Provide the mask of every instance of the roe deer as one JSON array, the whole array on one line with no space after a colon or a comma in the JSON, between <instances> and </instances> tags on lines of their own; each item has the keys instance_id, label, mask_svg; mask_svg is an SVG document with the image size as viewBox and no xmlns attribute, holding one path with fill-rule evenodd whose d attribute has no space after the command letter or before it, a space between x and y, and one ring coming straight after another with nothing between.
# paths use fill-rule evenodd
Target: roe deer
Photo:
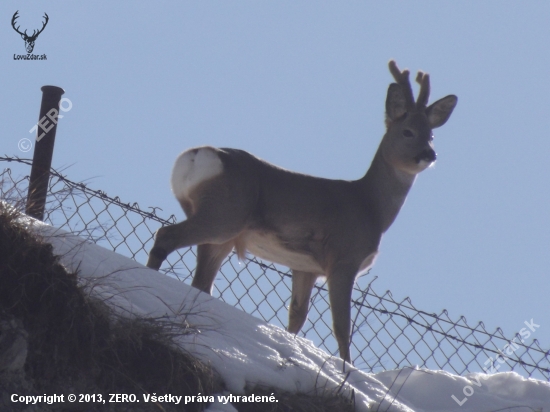
<instances>
[{"instance_id":1,"label":"roe deer","mask_svg":"<svg viewBox=\"0 0 550 412\"><path fill-rule=\"evenodd\" d=\"M367 172L361 179L352 181L326 179L293 172L277 167L242 150L204 146L187 150L177 158L171 177L172 189L187 217L185 221L158 229L147 263L148 267L158 269L168 254L179 248L197 245L197 266L192 286L210 294L215 277L224 258L234 249L242 259L247 251L263 259L289 267L292 271L292 293L289 311L289 332L297 333L305 323L311 291L318 277L326 276L333 319L333 331L337 340L341 358L350 362L350 301L355 278L371 266L377 253L382 234L389 228L401 208L417 174L431 165L437 159L432 143L432 129L442 126L449 118L457 102L457 96L449 95L427 107L429 92L429 75L419 71L416 81L420 83L419 95L415 103L408 70L400 71L393 60L388 66L396 82L389 85L386 102L386 132Z\"/></svg>"}]
</instances>

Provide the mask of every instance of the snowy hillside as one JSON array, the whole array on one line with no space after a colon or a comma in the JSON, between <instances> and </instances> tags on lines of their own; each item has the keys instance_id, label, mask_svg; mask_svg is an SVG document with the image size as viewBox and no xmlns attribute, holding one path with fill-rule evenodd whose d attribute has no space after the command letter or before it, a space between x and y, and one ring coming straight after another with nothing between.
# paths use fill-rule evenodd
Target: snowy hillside
<instances>
[{"instance_id":1,"label":"snowy hillside","mask_svg":"<svg viewBox=\"0 0 550 412\"><path fill-rule=\"evenodd\" d=\"M332 389L341 387L343 392L349 396L354 392L357 411L491 411L502 410L525 411L550 411L550 383L524 378L512 372L487 375L473 374L463 378L443 371L433 371L408 368L371 374L364 373L346 365L346 374L342 373L342 361L313 346L311 342L262 321L192 288L188 285L149 269L127 258L36 221L35 228L53 244L55 253L61 256L63 264L70 270L78 270L83 281L93 285L93 291L122 314L128 316L166 317L177 322L188 322L197 332L179 337L178 344L209 364L222 376L229 391L218 403L210 406L208 411L234 411L227 396L244 394L245 387L268 386L287 391L311 392L316 388Z\"/></svg>"}]
</instances>

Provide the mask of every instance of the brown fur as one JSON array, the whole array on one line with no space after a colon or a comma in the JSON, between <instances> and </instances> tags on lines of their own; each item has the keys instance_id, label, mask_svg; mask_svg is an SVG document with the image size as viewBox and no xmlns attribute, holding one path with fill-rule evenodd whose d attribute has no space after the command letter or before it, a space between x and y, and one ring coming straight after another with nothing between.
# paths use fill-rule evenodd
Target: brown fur
<instances>
[{"instance_id":1,"label":"brown fur","mask_svg":"<svg viewBox=\"0 0 550 412\"><path fill-rule=\"evenodd\" d=\"M445 124L456 104L456 96L450 95L426 108L429 92L429 78L427 74L419 75L421 86L418 102L414 101L407 70L401 71L392 60L388 66L397 83L390 84L386 102L386 120L387 130L367 172L361 179L350 181L325 179L284 170L241 150L204 147L192 150L212 151L204 159L218 158L224 164L221 173L201 182L184 198L179 200L187 215L186 221L159 229L147 263L148 267L158 269L167 255L176 249L198 244L197 270L192 285L210 294L217 271L224 259L234 247L242 260L247 250L262 258L291 267L293 274L292 296L289 311L289 331L297 334L306 320L308 303L315 280L321 275L327 278L334 330L341 357L349 362L350 318L350 300L356 275L370 266L376 256L382 235L394 221L417 175L436 159L432 144L432 129Z\"/></svg>"}]
</instances>

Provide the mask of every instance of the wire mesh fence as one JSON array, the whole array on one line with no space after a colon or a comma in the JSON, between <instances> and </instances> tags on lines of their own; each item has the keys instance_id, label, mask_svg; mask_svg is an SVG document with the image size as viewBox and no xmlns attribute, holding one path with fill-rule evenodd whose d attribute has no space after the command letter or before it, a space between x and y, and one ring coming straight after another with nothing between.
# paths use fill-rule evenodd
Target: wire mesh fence
<instances>
[{"instance_id":1,"label":"wire mesh fence","mask_svg":"<svg viewBox=\"0 0 550 412\"><path fill-rule=\"evenodd\" d=\"M410 299L396 300L388 290L382 294L374 292L372 276L364 276L357 281L352 298L352 318L354 322L351 352L355 366L369 372L414 366L445 370L459 374L474 372L515 371L524 376L550 381L550 351L542 348L536 339L529 339L533 328L528 325L514 336L506 337L500 328L490 333L483 324L469 325L464 317L453 319L445 310L438 314L426 312L415 308ZM175 216L161 217L153 206L144 210L136 203L124 203L117 197L111 197L99 190L94 190L82 183L73 182L52 168L45 217L46 222L142 263L146 262L155 231L161 226L176 223ZM287 306L290 299L291 282L289 270L251 258L241 262L233 252L223 263L215 283L213 295L226 302L268 322L283 327L287 324ZM331 331L331 318L326 285L316 285L312 294L308 319L300 334L332 354L337 354L337 345ZM194 247L173 252L160 269L167 275L189 283L193 275L196 257ZM13 204L27 197L28 176L15 178L9 168L4 168L0 175L0 197ZM13 161L30 165L31 160L0 157L3 162Z\"/></svg>"}]
</instances>

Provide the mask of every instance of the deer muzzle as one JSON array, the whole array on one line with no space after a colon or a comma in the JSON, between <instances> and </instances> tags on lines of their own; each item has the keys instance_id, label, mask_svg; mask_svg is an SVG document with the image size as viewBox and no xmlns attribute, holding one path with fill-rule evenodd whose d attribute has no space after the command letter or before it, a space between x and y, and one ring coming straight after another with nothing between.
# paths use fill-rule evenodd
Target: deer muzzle
<instances>
[{"instance_id":1,"label":"deer muzzle","mask_svg":"<svg viewBox=\"0 0 550 412\"><path fill-rule=\"evenodd\" d=\"M431 163L435 161L437 157L437 156L434 150L430 148L426 149L421 152L414 158L418 165L421 161L425 161Z\"/></svg>"}]
</instances>

